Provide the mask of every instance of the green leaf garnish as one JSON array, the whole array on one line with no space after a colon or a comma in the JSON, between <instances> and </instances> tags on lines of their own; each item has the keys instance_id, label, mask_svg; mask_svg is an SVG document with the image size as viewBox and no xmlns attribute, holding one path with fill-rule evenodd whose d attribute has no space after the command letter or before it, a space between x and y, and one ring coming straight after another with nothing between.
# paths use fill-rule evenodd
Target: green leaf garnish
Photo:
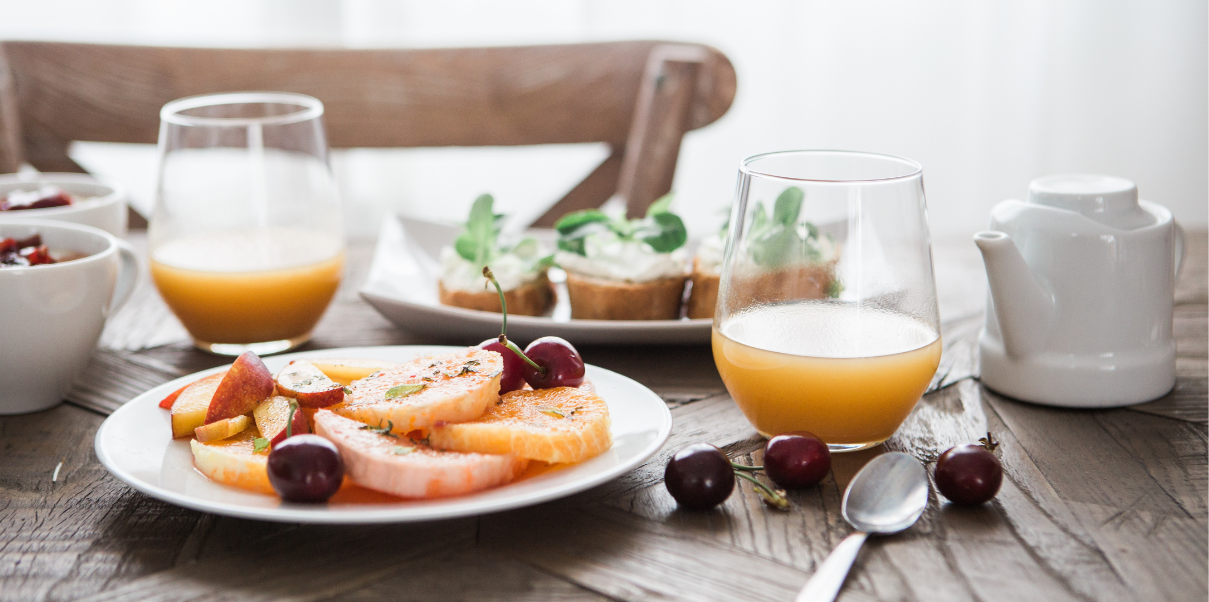
<instances>
[{"instance_id":1,"label":"green leaf garnish","mask_svg":"<svg viewBox=\"0 0 1209 602\"><path fill-rule=\"evenodd\" d=\"M669 253L683 246L687 240L687 233L683 221L669 210L673 196L669 193L652 204L644 218L629 220L621 216L611 216L597 209L592 209L573 212L563 216L554 226L560 235L558 246L560 250L586 256L585 241L588 237L608 231L624 241L641 241L651 246L654 251L660 253Z\"/></svg>"},{"instance_id":2,"label":"green leaf garnish","mask_svg":"<svg viewBox=\"0 0 1209 602\"><path fill-rule=\"evenodd\" d=\"M566 414L559 409L552 406L538 406L536 409L540 412L552 416L556 416L560 418L565 418Z\"/></svg>"},{"instance_id":3,"label":"green leaf garnish","mask_svg":"<svg viewBox=\"0 0 1209 602\"><path fill-rule=\"evenodd\" d=\"M383 427L380 420L378 427L368 425L364 425L359 428L362 430L366 430L371 432L377 434L394 438L398 436L391 432L393 429L393 421L387 420L387 426Z\"/></svg>"},{"instance_id":4,"label":"green leaf garnish","mask_svg":"<svg viewBox=\"0 0 1209 602\"><path fill-rule=\"evenodd\" d=\"M669 213L671 203L674 198L674 192L669 192L652 203L647 209L646 216L650 217L660 213Z\"/></svg>"},{"instance_id":5,"label":"green leaf garnish","mask_svg":"<svg viewBox=\"0 0 1209 602\"><path fill-rule=\"evenodd\" d=\"M353 390L349 387L348 386L344 386L343 388L343 392L350 395L353 394Z\"/></svg>"},{"instance_id":6,"label":"green leaf garnish","mask_svg":"<svg viewBox=\"0 0 1209 602\"><path fill-rule=\"evenodd\" d=\"M414 447L400 446L394 446L392 449L392 455L404 455L409 454L416 451Z\"/></svg>"},{"instance_id":7,"label":"green leaf garnish","mask_svg":"<svg viewBox=\"0 0 1209 602\"><path fill-rule=\"evenodd\" d=\"M687 233L681 218L671 213L664 212L655 214L650 218L659 228L658 233L646 236L642 240L649 245L658 253L669 253L683 246L687 240Z\"/></svg>"},{"instance_id":8,"label":"green leaf garnish","mask_svg":"<svg viewBox=\"0 0 1209 602\"><path fill-rule=\"evenodd\" d=\"M423 384L405 384L403 385L398 385L387 390L384 398L388 400L403 397L414 394L424 389L427 385Z\"/></svg>"},{"instance_id":9,"label":"green leaf garnish","mask_svg":"<svg viewBox=\"0 0 1209 602\"><path fill-rule=\"evenodd\" d=\"M492 259L496 250L496 239L500 229L501 216L494 214L492 209L493 197L488 194L483 194L477 198L471 209L465 229L455 241L454 248L461 257L481 268L489 263Z\"/></svg>"},{"instance_id":10,"label":"green leaf garnish","mask_svg":"<svg viewBox=\"0 0 1209 602\"><path fill-rule=\"evenodd\" d=\"M598 209L587 209L566 214L555 223L554 228L558 231L560 235L566 235L587 224L594 223L606 223L612 221L612 218Z\"/></svg>"},{"instance_id":11,"label":"green leaf garnish","mask_svg":"<svg viewBox=\"0 0 1209 602\"><path fill-rule=\"evenodd\" d=\"M807 241L816 240L819 235L817 227L807 221L804 225L805 234L800 233L798 221L805 195L799 187L787 187L776 199L771 217L766 211L762 203L757 202L748 231L748 250L753 260L760 265L775 267L803 258L818 260L821 254L816 247Z\"/></svg>"},{"instance_id":12,"label":"green leaf garnish","mask_svg":"<svg viewBox=\"0 0 1209 602\"><path fill-rule=\"evenodd\" d=\"M268 439L264 438L257 437L253 439L254 453L260 453L265 451L269 449L270 443Z\"/></svg>"}]
</instances>

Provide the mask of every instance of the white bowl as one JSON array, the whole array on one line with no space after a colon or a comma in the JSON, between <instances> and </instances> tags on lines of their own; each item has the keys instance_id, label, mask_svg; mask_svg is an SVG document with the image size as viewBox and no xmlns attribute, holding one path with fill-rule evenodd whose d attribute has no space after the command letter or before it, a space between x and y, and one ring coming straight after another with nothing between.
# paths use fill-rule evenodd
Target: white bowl
<instances>
[{"instance_id":1,"label":"white bowl","mask_svg":"<svg viewBox=\"0 0 1209 602\"><path fill-rule=\"evenodd\" d=\"M95 227L120 237L125 235L127 228L127 192L123 186L100 180L88 174L66 173L42 173L29 176L18 174L0 174L0 197L6 196L10 192L16 190L35 190L44 186L54 186L76 197L94 197L68 206L12 211L0 211L0 224L17 220L40 219L70 222Z\"/></svg>"}]
</instances>

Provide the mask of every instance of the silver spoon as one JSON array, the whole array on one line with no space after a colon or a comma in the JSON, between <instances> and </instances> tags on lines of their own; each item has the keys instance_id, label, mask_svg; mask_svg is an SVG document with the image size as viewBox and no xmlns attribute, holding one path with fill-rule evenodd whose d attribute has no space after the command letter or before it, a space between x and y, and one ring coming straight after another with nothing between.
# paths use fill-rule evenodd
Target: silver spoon
<instances>
[{"instance_id":1,"label":"silver spoon","mask_svg":"<svg viewBox=\"0 0 1209 602\"><path fill-rule=\"evenodd\" d=\"M796 598L796 602L830 602L834 600L861 548L869 534L891 534L904 530L916 522L926 508L928 500L928 487L925 469L913 456L904 453L892 452L877 457L861 469L848 486L842 502L842 515L857 531L845 538L819 567Z\"/></svg>"}]
</instances>

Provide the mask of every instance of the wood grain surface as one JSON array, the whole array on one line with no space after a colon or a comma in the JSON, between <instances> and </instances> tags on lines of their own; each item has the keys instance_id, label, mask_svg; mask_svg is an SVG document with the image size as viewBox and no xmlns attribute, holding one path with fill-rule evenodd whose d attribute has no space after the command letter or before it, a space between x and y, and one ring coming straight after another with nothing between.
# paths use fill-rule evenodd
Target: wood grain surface
<instances>
[{"instance_id":1,"label":"wood grain surface","mask_svg":"<svg viewBox=\"0 0 1209 602\"><path fill-rule=\"evenodd\" d=\"M771 511L744 481L721 507L709 512L679 511L662 484L664 464L673 451L693 441L718 444L738 462L760 464L763 443L724 390L707 347L580 348L587 361L633 377L661 394L675 418L671 440L651 461L618 479L561 501L477 518L412 525L357 527L273 524L214 516L172 506L135 492L107 474L94 455L92 438L105 413L150 386L224 361L191 349L149 285L141 283L137 299L113 318L92 364L65 404L46 412L0 419L0 600L737 600L790 600L829 552L850 530L839 513L843 489L866 461L887 450L909 452L932 467L940 452L993 431L1007 476L996 499L978 508L955 508L934 492L921 522L901 534L869 541L838 599L857 600L1205 600L1209 593L1207 334L1209 238L1193 233L1177 294L1178 383L1172 394L1154 402L1114 410L1064 410L1017 402L986 390L976 379L982 284L965 246L935 245L946 351L933 386L894 437L875 450L834 456L832 473L819 485L790 493L791 511ZM356 297L371 247L353 246L345 285L307 347L427 343L392 326Z\"/></svg>"}]
</instances>

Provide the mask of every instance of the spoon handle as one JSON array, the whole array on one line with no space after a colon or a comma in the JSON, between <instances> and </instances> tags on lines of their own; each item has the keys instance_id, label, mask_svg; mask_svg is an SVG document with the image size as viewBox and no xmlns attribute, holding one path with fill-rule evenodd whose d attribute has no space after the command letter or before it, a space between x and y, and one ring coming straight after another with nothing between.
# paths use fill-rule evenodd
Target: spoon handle
<instances>
[{"instance_id":1,"label":"spoon handle","mask_svg":"<svg viewBox=\"0 0 1209 602\"><path fill-rule=\"evenodd\" d=\"M868 535L866 532L856 531L849 535L839 544L819 567L797 596L796 602L831 602L835 599L845 580L848 573Z\"/></svg>"}]
</instances>

